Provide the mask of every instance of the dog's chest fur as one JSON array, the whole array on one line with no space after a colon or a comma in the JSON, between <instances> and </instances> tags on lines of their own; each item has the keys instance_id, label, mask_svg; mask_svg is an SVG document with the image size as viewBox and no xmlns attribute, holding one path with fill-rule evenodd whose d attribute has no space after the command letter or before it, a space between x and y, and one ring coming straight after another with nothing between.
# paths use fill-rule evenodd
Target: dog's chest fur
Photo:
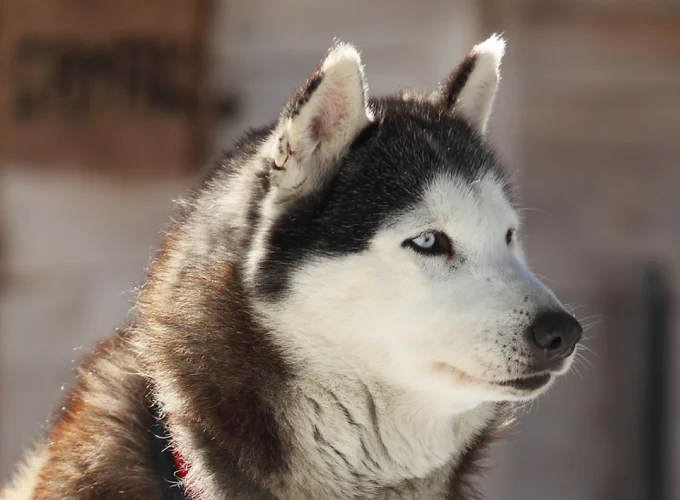
<instances>
[{"instance_id":1,"label":"dog's chest fur","mask_svg":"<svg viewBox=\"0 0 680 500\"><path fill-rule=\"evenodd\" d=\"M453 419L436 420L427 412L417 413L418 402L394 393L378 384L368 384L358 381L321 382L301 383L301 396L291 411L291 418L297 420L295 441L298 446L292 457L292 475L306 478L289 490L290 497L357 498L377 499L410 498L437 499L454 498L455 486L452 482L458 469L467 467L485 434L497 416L497 407L492 404L482 405Z\"/></svg>"},{"instance_id":2,"label":"dog's chest fur","mask_svg":"<svg viewBox=\"0 0 680 500\"><path fill-rule=\"evenodd\" d=\"M452 422L448 429L418 418L415 414L399 412L402 402L377 386L337 380L335 384L301 383L286 395L297 402L287 407L281 426L289 430L286 468L254 476L241 466L244 456L232 461L211 455L212 448L194 443L193 452L207 459L195 465L196 481L204 489L197 498L221 500L332 499L380 500L397 499L463 500L476 498L468 480L476 471L479 455L497 426L500 408L492 405L481 407ZM151 422L146 399L147 387L125 341L101 351L82 374L68 400L89 402L76 410L68 407L51 432L73 437L42 449L42 458L33 469L25 471L25 482L38 479L31 489L40 498L52 498L58 491L71 499L92 498L162 499L161 479L154 465L151 450ZM23 484L20 477L14 490L5 491L3 499L35 498L31 496L16 496ZM111 390L122 396L119 409L110 397ZM128 373L121 373L120 360L126 360ZM97 474L78 474L78 470L95 470ZM101 454L102 445L111 452ZM82 425L89 426L85 434Z\"/></svg>"}]
</instances>

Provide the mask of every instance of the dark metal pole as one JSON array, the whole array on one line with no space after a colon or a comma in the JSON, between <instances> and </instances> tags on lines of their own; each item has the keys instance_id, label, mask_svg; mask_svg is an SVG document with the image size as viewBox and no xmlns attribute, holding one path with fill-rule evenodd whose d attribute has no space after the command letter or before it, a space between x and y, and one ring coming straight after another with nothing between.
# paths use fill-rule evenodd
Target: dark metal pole
<instances>
[{"instance_id":1,"label":"dark metal pole","mask_svg":"<svg viewBox=\"0 0 680 500\"><path fill-rule=\"evenodd\" d=\"M666 279L661 269L656 266L649 266L644 275L645 318L647 341L644 378L644 412L643 485L647 500L669 500L667 476L669 451L668 446L667 424L668 406L667 402L668 386L668 354L670 334L669 316L670 304L670 295Z\"/></svg>"}]
</instances>

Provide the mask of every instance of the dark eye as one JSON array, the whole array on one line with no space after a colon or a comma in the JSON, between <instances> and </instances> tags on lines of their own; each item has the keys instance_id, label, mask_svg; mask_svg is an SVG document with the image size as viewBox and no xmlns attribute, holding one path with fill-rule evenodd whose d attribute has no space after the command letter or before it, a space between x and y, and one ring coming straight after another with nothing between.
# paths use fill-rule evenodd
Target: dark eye
<instances>
[{"instance_id":1,"label":"dark eye","mask_svg":"<svg viewBox=\"0 0 680 500\"><path fill-rule=\"evenodd\" d=\"M509 246L513 243L515 231L515 229L511 228L507 230L505 237L506 244Z\"/></svg>"},{"instance_id":2,"label":"dark eye","mask_svg":"<svg viewBox=\"0 0 680 500\"><path fill-rule=\"evenodd\" d=\"M402 246L424 255L433 256L437 256L441 255L449 257L453 256L453 249L451 241L444 233L435 231L428 231L414 238L405 241Z\"/></svg>"}]
</instances>

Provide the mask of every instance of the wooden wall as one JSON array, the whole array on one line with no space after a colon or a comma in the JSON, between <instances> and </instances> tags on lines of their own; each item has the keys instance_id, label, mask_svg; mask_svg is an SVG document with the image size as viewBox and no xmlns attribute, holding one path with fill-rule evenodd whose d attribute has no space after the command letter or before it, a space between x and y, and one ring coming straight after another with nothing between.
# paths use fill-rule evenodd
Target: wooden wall
<instances>
[{"instance_id":1,"label":"wooden wall","mask_svg":"<svg viewBox=\"0 0 680 500\"><path fill-rule=\"evenodd\" d=\"M650 263L662 266L677 302L680 288L680 27L680 9L668 1L559 1L487 2L487 26L507 32L510 52L516 51L514 75L518 83L517 114L522 199L526 208L526 246L534 267L568 301L578 306L577 315L599 323L589 331L587 345L596 353L584 353L590 366L577 367L582 376L572 375L551 392L521 424L521 433L514 444L502 449L498 490L511 491L512 499L640 499L641 410L644 398L640 362L645 346L641 285L645 266ZM669 429L672 451L668 464L677 464L680 449L679 362L675 362L670 399ZM671 339L673 359L680 360L680 344L676 339L680 324L676 313L672 320L675 334ZM680 495L678 465L669 466L676 496Z\"/></svg>"}]
</instances>

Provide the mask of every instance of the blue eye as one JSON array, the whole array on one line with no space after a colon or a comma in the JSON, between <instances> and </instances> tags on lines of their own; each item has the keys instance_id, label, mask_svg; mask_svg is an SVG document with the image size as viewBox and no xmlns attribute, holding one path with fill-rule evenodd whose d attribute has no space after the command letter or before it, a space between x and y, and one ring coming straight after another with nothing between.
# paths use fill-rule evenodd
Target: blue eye
<instances>
[{"instance_id":1,"label":"blue eye","mask_svg":"<svg viewBox=\"0 0 680 500\"><path fill-rule=\"evenodd\" d=\"M417 237L412 240L415 245L423 249L430 249L436 245L437 239L434 233L426 233L422 235Z\"/></svg>"},{"instance_id":2,"label":"blue eye","mask_svg":"<svg viewBox=\"0 0 680 500\"><path fill-rule=\"evenodd\" d=\"M440 256L453 257L453 247L451 241L446 234L436 231L428 231L414 238L405 241L402 246L424 255L433 256Z\"/></svg>"}]
</instances>

